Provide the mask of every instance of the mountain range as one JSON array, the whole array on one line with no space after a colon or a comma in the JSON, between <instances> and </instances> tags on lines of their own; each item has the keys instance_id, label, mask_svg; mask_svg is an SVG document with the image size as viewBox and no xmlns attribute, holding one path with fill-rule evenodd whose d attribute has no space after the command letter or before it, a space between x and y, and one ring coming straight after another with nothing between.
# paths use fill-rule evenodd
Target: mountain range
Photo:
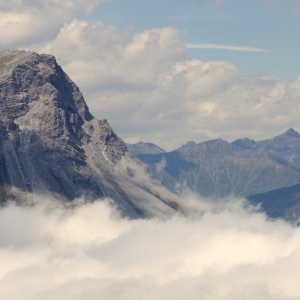
<instances>
[{"instance_id":1,"label":"mountain range","mask_svg":"<svg viewBox=\"0 0 300 300\"><path fill-rule=\"evenodd\" d=\"M261 148L247 147L244 144L240 145L240 140L230 143L220 139L203 142L198 144L190 143L168 153L154 154L142 154L136 155L140 160L148 165L152 173L162 181L165 186L174 192L180 193L183 189L187 188L195 192L204 197L224 197L232 194L236 196L246 196L269 191L283 187L295 185L300 182L300 166L295 163L296 156L293 150L293 144L300 141L296 133L291 138L289 131L280 136L275 138L276 143L274 143L274 139L268 140L272 146L273 152L265 150ZM271 148L265 140L256 144L263 145L268 149ZM290 150L288 154L281 150L279 147L289 147ZM277 149L276 146L277 140L279 140ZM249 141L245 139L241 141ZM284 152L284 156L280 154Z\"/></svg>"},{"instance_id":2,"label":"mountain range","mask_svg":"<svg viewBox=\"0 0 300 300\"><path fill-rule=\"evenodd\" d=\"M300 166L300 134L292 128L282 134L278 136L273 137L273 138L260 141L255 141L247 138L235 140L232 144L246 149L253 149L261 151L267 151L276 155L284 159L293 164Z\"/></svg>"},{"instance_id":3,"label":"mountain range","mask_svg":"<svg viewBox=\"0 0 300 300\"><path fill-rule=\"evenodd\" d=\"M148 166L151 172L162 181L165 186L174 193L182 194L182 190L189 189L204 197L222 197L230 195L246 197L253 205L260 204L263 210L271 217L282 217L289 220L298 220L300 213L300 189L299 178L300 156L300 134L292 128L283 133L270 139L257 141L247 138L239 139L229 143L220 139L197 143L190 141L174 151L156 154L141 153L136 156Z\"/></svg>"}]
</instances>

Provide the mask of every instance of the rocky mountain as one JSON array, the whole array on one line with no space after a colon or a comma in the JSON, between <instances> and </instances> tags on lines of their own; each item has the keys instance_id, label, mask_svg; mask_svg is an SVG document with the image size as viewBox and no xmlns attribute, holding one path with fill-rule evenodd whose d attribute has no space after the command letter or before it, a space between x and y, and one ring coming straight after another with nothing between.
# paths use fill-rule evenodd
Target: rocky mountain
<instances>
[{"instance_id":1,"label":"rocky mountain","mask_svg":"<svg viewBox=\"0 0 300 300\"><path fill-rule=\"evenodd\" d=\"M246 196L264 192L279 188L296 184L300 182L300 170L299 166L292 164L285 160L271 153L252 149L246 149L234 145L220 139L200 143L180 150L167 153L152 155L137 155L140 160L148 165L152 173L160 179L166 187L175 192L180 192L182 188L186 187L202 196L207 197L213 196L217 197L221 197L232 194L238 196Z\"/></svg>"},{"instance_id":2,"label":"rocky mountain","mask_svg":"<svg viewBox=\"0 0 300 300\"><path fill-rule=\"evenodd\" d=\"M111 197L125 216L135 217L162 216L180 209L172 194L162 187L161 183L147 173L147 168L127 151L126 145L114 132L106 120L97 120L91 114L79 89L57 63L54 56L15 50L0 52L0 192L0 201L32 202L43 196L55 198L61 201L70 201L83 196L89 201L105 197Z\"/></svg>"},{"instance_id":3,"label":"rocky mountain","mask_svg":"<svg viewBox=\"0 0 300 300\"><path fill-rule=\"evenodd\" d=\"M263 151L267 151L276 155L288 161L293 164L300 166L300 134L291 128L282 134L278 136L273 137L273 138L260 141L251 140L247 138L235 140L232 144L246 149L253 149Z\"/></svg>"},{"instance_id":4,"label":"rocky mountain","mask_svg":"<svg viewBox=\"0 0 300 300\"><path fill-rule=\"evenodd\" d=\"M154 154L165 153L166 151L156 145L152 143L149 143L139 142L135 144L132 144L126 143L128 151L134 156L136 156L140 154Z\"/></svg>"}]
</instances>

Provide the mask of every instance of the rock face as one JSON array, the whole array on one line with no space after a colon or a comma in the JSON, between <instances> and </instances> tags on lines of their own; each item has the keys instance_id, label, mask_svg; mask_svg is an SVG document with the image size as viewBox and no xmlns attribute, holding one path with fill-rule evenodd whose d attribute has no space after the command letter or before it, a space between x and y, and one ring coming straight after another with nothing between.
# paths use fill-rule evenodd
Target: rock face
<instances>
[{"instance_id":1,"label":"rock face","mask_svg":"<svg viewBox=\"0 0 300 300\"><path fill-rule=\"evenodd\" d=\"M134 156L142 154L154 154L165 153L166 151L156 145L152 143L149 143L139 142L135 144L126 144L127 146L128 151Z\"/></svg>"},{"instance_id":2,"label":"rock face","mask_svg":"<svg viewBox=\"0 0 300 300\"><path fill-rule=\"evenodd\" d=\"M137 155L139 159L148 165L153 174L159 178L163 183L167 187L174 192L180 192L181 188L187 187L191 190L205 197L222 197L232 194L238 196L246 196L264 192L279 188L296 184L300 182L300 169L297 165L291 164L285 160L271 153L238 147L220 139L217 139L182 148L181 150L163 154L149 155Z\"/></svg>"},{"instance_id":3,"label":"rock face","mask_svg":"<svg viewBox=\"0 0 300 300\"><path fill-rule=\"evenodd\" d=\"M91 201L103 197L111 197L126 216L134 217L158 215L172 213L178 205L173 201L167 200L173 196L167 193L158 180L150 177L145 170L145 166L128 153L126 145L114 132L106 120L99 121L92 116L79 89L64 72L51 55L43 55L22 51L5 51L0 53L0 196L0 202L12 200L20 202L25 201L31 201L42 195L58 198L62 201L69 201L82 196ZM142 181L142 176L134 176L141 171L147 180Z\"/></svg>"}]
</instances>

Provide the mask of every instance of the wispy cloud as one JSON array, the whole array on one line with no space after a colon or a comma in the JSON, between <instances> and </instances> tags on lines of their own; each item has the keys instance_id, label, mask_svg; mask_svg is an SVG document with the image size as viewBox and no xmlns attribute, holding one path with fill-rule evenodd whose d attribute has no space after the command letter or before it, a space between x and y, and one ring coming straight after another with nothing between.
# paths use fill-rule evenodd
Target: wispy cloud
<instances>
[{"instance_id":1,"label":"wispy cloud","mask_svg":"<svg viewBox=\"0 0 300 300\"><path fill-rule=\"evenodd\" d=\"M219 49L235 51L239 51L256 52L269 52L269 51L264 49L256 48L245 46L235 46L229 45L211 44L205 44L199 43L201 44L186 44L186 47L189 49L198 49L196 48L203 49Z\"/></svg>"}]
</instances>

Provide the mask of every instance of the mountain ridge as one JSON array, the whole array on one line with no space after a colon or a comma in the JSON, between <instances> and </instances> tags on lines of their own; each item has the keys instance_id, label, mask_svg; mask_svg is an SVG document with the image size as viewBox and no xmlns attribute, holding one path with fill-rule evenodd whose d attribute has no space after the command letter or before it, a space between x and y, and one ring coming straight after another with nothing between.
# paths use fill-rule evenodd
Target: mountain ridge
<instances>
[{"instance_id":1,"label":"mountain ridge","mask_svg":"<svg viewBox=\"0 0 300 300\"><path fill-rule=\"evenodd\" d=\"M259 141L250 140L247 138L241 139L231 142L235 145L247 149L254 149L260 151L267 151L276 155L288 161L293 164L300 166L300 134L292 128L281 134L270 139L263 140Z\"/></svg>"},{"instance_id":2,"label":"mountain ridge","mask_svg":"<svg viewBox=\"0 0 300 300\"><path fill-rule=\"evenodd\" d=\"M165 154L147 155L137 155L139 159L148 165L153 174L159 178L171 191L176 192L173 186L179 186L186 187L205 197L222 197L232 194L236 196L247 196L253 194L257 194L257 191L266 192L278 187L289 186L299 183L300 177L300 168L271 153L249 149L244 149L227 142L220 139L216 139L197 144L179 151L173 151ZM157 169L158 164L163 164L164 168Z\"/></svg>"}]
</instances>

